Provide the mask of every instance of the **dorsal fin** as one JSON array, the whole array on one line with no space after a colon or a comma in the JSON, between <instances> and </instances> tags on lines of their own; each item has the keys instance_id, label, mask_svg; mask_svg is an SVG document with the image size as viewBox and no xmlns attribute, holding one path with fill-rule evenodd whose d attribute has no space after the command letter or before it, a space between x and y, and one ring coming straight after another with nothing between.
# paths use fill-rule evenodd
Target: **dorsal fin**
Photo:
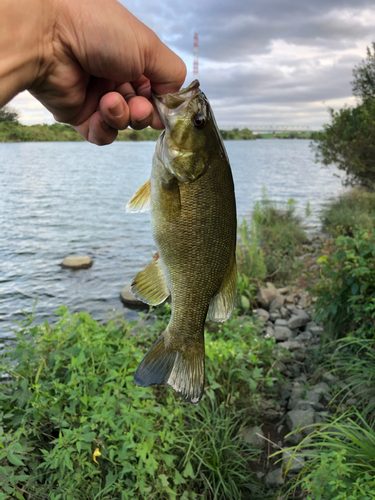
<instances>
[{"instance_id":1,"label":"dorsal fin","mask_svg":"<svg viewBox=\"0 0 375 500\"><path fill-rule=\"evenodd\" d=\"M150 210L151 183L150 178L148 181L141 186L129 201L126 206L126 212L144 212Z\"/></svg>"}]
</instances>

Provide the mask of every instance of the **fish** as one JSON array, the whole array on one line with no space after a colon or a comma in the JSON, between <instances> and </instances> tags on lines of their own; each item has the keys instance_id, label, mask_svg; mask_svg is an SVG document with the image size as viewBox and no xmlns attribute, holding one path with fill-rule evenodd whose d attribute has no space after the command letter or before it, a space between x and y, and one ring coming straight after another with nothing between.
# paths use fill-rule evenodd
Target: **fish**
<instances>
[{"instance_id":1,"label":"fish","mask_svg":"<svg viewBox=\"0 0 375 500\"><path fill-rule=\"evenodd\" d=\"M204 327L207 315L212 321L223 322L229 318L235 306L237 287L236 248L237 222L234 184L229 160L209 102L200 88L199 80L195 80L187 87L177 92L164 95L153 94L154 102L165 128L158 139L153 157L151 177L135 194L127 204L127 212L141 212L150 209L151 219L151 230L157 251L151 263L136 275L131 285L131 291L135 297L147 304L155 306L171 297L171 317L167 327L141 361L134 375L135 385L146 387L155 384L168 384L186 401L197 405L203 396L205 383L205 354Z\"/></svg>"}]
</instances>

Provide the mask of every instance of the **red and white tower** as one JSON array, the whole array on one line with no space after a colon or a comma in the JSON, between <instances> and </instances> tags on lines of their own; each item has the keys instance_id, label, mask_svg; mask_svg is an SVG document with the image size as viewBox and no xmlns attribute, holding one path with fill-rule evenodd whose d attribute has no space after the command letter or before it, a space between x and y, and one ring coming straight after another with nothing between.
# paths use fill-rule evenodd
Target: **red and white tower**
<instances>
[{"instance_id":1,"label":"red and white tower","mask_svg":"<svg viewBox=\"0 0 375 500\"><path fill-rule=\"evenodd\" d=\"M196 32L194 35L194 48L193 52L194 56L194 61L193 72L194 74L198 74L198 35Z\"/></svg>"}]
</instances>

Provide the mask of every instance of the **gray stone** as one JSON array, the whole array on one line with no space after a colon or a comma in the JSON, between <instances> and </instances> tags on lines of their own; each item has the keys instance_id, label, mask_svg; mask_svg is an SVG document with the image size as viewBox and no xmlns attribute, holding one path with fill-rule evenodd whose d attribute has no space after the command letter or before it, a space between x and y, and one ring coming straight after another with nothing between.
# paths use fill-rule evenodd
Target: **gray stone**
<instances>
[{"instance_id":1,"label":"gray stone","mask_svg":"<svg viewBox=\"0 0 375 500\"><path fill-rule=\"evenodd\" d=\"M278 468L273 471L269 472L265 478L265 484L270 487L283 485L283 478L282 467Z\"/></svg>"},{"instance_id":2,"label":"gray stone","mask_svg":"<svg viewBox=\"0 0 375 500\"><path fill-rule=\"evenodd\" d=\"M93 263L92 259L88 256L69 256L64 259L60 265L64 268L77 269L87 269L91 267Z\"/></svg>"},{"instance_id":3,"label":"gray stone","mask_svg":"<svg viewBox=\"0 0 375 500\"><path fill-rule=\"evenodd\" d=\"M298 383L294 383L293 386L290 397L288 406L289 410L293 410L297 403L301 398L305 390L303 386Z\"/></svg>"},{"instance_id":4,"label":"gray stone","mask_svg":"<svg viewBox=\"0 0 375 500\"><path fill-rule=\"evenodd\" d=\"M284 304L285 297L282 295L277 295L272 301L270 304L269 309L272 313L272 311L280 309Z\"/></svg>"},{"instance_id":5,"label":"gray stone","mask_svg":"<svg viewBox=\"0 0 375 500\"><path fill-rule=\"evenodd\" d=\"M336 385L339 379L334 375L330 372L327 372L323 374L323 381L330 387Z\"/></svg>"},{"instance_id":6,"label":"gray stone","mask_svg":"<svg viewBox=\"0 0 375 500\"><path fill-rule=\"evenodd\" d=\"M277 319L275 323L275 326L285 326L286 328L287 324L287 320L285 319Z\"/></svg>"},{"instance_id":7,"label":"gray stone","mask_svg":"<svg viewBox=\"0 0 375 500\"><path fill-rule=\"evenodd\" d=\"M280 310L281 315L283 319L285 319L289 318L290 314L290 313L286 307L281 307Z\"/></svg>"},{"instance_id":8,"label":"gray stone","mask_svg":"<svg viewBox=\"0 0 375 500\"><path fill-rule=\"evenodd\" d=\"M289 287L285 287L277 289L278 294L286 295L290 291Z\"/></svg>"},{"instance_id":9,"label":"gray stone","mask_svg":"<svg viewBox=\"0 0 375 500\"><path fill-rule=\"evenodd\" d=\"M285 341L291 338L292 336L292 331L288 328L284 326L276 326L275 329L275 338L277 342Z\"/></svg>"},{"instance_id":10,"label":"gray stone","mask_svg":"<svg viewBox=\"0 0 375 500\"><path fill-rule=\"evenodd\" d=\"M319 336L323 334L323 330L322 328L318 326L313 326L315 327L310 327L309 331L310 331L312 335Z\"/></svg>"},{"instance_id":11,"label":"gray stone","mask_svg":"<svg viewBox=\"0 0 375 500\"><path fill-rule=\"evenodd\" d=\"M269 313L264 309L260 308L256 310L254 310L254 312L258 317L261 322L265 323L267 322L269 318Z\"/></svg>"},{"instance_id":12,"label":"gray stone","mask_svg":"<svg viewBox=\"0 0 375 500\"><path fill-rule=\"evenodd\" d=\"M301 453L294 453L290 450L284 450L282 455L283 459L283 467L286 472L290 472L292 473L299 472L304 466L305 458L303 454Z\"/></svg>"},{"instance_id":13,"label":"gray stone","mask_svg":"<svg viewBox=\"0 0 375 500\"><path fill-rule=\"evenodd\" d=\"M293 340L298 341L306 343L305 344L309 342L312 338L312 336L311 332L307 331L301 333Z\"/></svg>"},{"instance_id":14,"label":"gray stone","mask_svg":"<svg viewBox=\"0 0 375 500\"><path fill-rule=\"evenodd\" d=\"M306 346L301 342L293 340L287 340L287 341L279 343L278 345L283 348L292 352L300 350L300 351L305 352L306 350Z\"/></svg>"},{"instance_id":15,"label":"gray stone","mask_svg":"<svg viewBox=\"0 0 375 500\"><path fill-rule=\"evenodd\" d=\"M131 293L130 289L131 285L127 284L121 291L120 296L121 301L126 305L134 307L146 308L150 307L149 306L138 299Z\"/></svg>"},{"instance_id":16,"label":"gray stone","mask_svg":"<svg viewBox=\"0 0 375 500\"><path fill-rule=\"evenodd\" d=\"M285 301L288 305L285 307L289 308L290 305L294 305L295 303L295 296L291 294L292 295L288 295L285 297Z\"/></svg>"},{"instance_id":17,"label":"gray stone","mask_svg":"<svg viewBox=\"0 0 375 500\"><path fill-rule=\"evenodd\" d=\"M271 326L267 326L265 330L265 334L264 337L266 338L270 338L274 336L275 335L274 328Z\"/></svg>"},{"instance_id":18,"label":"gray stone","mask_svg":"<svg viewBox=\"0 0 375 500\"><path fill-rule=\"evenodd\" d=\"M281 319L281 314L276 310L275 310L270 313L270 320L274 322L275 322L279 319Z\"/></svg>"},{"instance_id":19,"label":"gray stone","mask_svg":"<svg viewBox=\"0 0 375 500\"><path fill-rule=\"evenodd\" d=\"M305 329L307 330L305 331L310 331L310 328L316 327L318 325L313 321L309 321L306 325Z\"/></svg>"},{"instance_id":20,"label":"gray stone","mask_svg":"<svg viewBox=\"0 0 375 500\"><path fill-rule=\"evenodd\" d=\"M319 394L319 396L323 396L327 399L333 398L332 397L329 391L329 386L324 382L319 382L321 383L314 385L316 386L311 387L309 392L314 392Z\"/></svg>"},{"instance_id":21,"label":"gray stone","mask_svg":"<svg viewBox=\"0 0 375 500\"><path fill-rule=\"evenodd\" d=\"M311 426L314 422L314 410L311 408L309 408L305 410L299 410L295 409L288 412L286 418L286 423L290 431L296 431L299 427L301 430L304 434L308 434L312 431L304 427Z\"/></svg>"},{"instance_id":22,"label":"gray stone","mask_svg":"<svg viewBox=\"0 0 375 500\"><path fill-rule=\"evenodd\" d=\"M311 295L307 292L305 291L301 293L301 296L298 302L298 306L304 308L308 307L311 303Z\"/></svg>"},{"instance_id":23,"label":"gray stone","mask_svg":"<svg viewBox=\"0 0 375 500\"><path fill-rule=\"evenodd\" d=\"M290 304L286 306L288 311L292 314L298 314L299 308L298 310L296 306L294 305L296 304Z\"/></svg>"},{"instance_id":24,"label":"gray stone","mask_svg":"<svg viewBox=\"0 0 375 500\"><path fill-rule=\"evenodd\" d=\"M289 328L293 329L302 327L306 325L309 322L310 318L308 314L303 310L298 310L297 308L297 314L293 314L289 320L288 319L288 324Z\"/></svg>"},{"instance_id":25,"label":"gray stone","mask_svg":"<svg viewBox=\"0 0 375 500\"><path fill-rule=\"evenodd\" d=\"M256 449L262 449L266 446L266 442L264 438L264 434L261 428L257 426L252 427L247 427L243 429L240 433L241 438L247 443L254 447Z\"/></svg>"},{"instance_id":26,"label":"gray stone","mask_svg":"<svg viewBox=\"0 0 375 500\"><path fill-rule=\"evenodd\" d=\"M266 283L267 287L259 289L257 293L257 299L258 303L262 308L267 309L268 309L271 302L275 299L277 295L277 291L273 284L269 283Z\"/></svg>"},{"instance_id":27,"label":"gray stone","mask_svg":"<svg viewBox=\"0 0 375 500\"><path fill-rule=\"evenodd\" d=\"M314 423L326 423L329 417L329 412L327 411L321 411L314 414Z\"/></svg>"}]
</instances>

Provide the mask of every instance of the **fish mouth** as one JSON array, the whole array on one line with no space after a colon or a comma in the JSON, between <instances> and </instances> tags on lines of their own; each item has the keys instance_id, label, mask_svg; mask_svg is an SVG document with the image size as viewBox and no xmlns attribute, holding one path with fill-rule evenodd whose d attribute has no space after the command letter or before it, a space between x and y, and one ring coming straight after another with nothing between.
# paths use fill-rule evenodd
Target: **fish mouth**
<instances>
[{"instance_id":1,"label":"fish mouth","mask_svg":"<svg viewBox=\"0 0 375 500\"><path fill-rule=\"evenodd\" d=\"M152 92L153 99L160 116L165 126L163 118L169 115L175 115L190 102L191 99L198 93L200 84L198 80L194 80L189 86L175 93L169 93L165 95L160 95Z\"/></svg>"}]
</instances>

